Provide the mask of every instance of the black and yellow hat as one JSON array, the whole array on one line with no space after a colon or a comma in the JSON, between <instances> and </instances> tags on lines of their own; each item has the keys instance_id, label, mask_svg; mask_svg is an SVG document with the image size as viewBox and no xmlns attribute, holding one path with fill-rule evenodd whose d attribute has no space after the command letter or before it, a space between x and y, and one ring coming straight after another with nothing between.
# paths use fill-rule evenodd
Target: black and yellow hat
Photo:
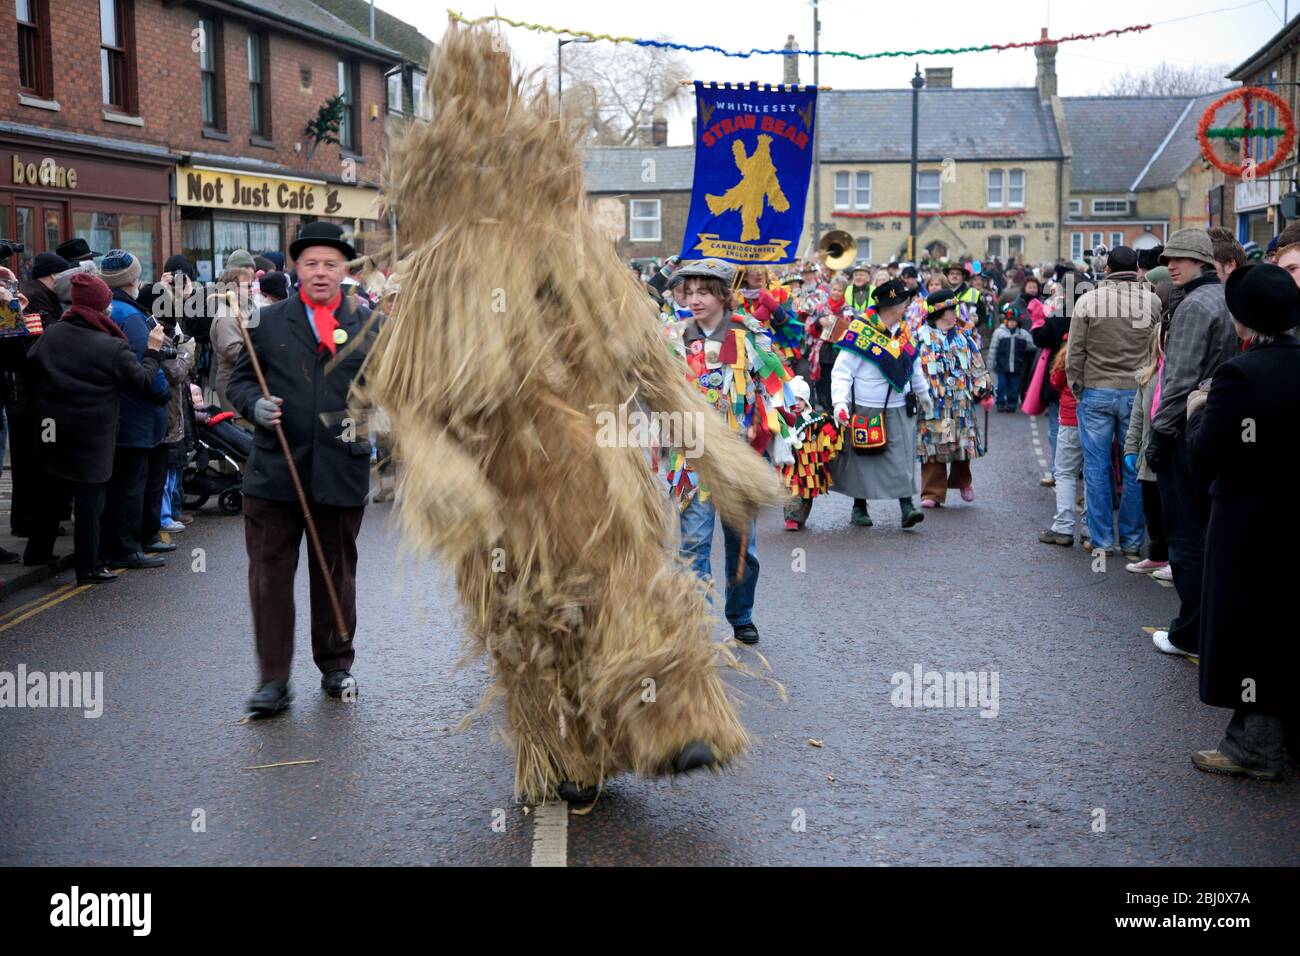
<instances>
[{"instance_id":1,"label":"black and yellow hat","mask_svg":"<svg viewBox=\"0 0 1300 956\"><path fill-rule=\"evenodd\" d=\"M877 308L884 308L904 304L915 295L914 290L909 289L901 279L892 279L875 288L873 295L873 301Z\"/></svg>"}]
</instances>

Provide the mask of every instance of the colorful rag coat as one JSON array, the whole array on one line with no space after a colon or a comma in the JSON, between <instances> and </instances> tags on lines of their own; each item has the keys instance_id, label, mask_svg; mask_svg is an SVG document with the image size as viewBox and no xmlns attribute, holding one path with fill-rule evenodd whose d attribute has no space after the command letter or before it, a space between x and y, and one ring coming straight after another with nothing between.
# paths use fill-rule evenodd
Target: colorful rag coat
<instances>
[{"instance_id":1,"label":"colorful rag coat","mask_svg":"<svg viewBox=\"0 0 1300 956\"><path fill-rule=\"evenodd\" d=\"M827 467L842 449L843 433L828 415L805 410L799 417L792 434L794 463L781 466L780 473L784 483L793 498L812 499L829 491L832 481Z\"/></svg>"},{"instance_id":2,"label":"colorful rag coat","mask_svg":"<svg viewBox=\"0 0 1300 956\"><path fill-rule=\"evenodd\" d=\"M945 333L927 324L918 333L918 364L928 381L933 407L930 414L922 416L918 429L918 459L922 462L948 462L974 459L985 454L985 438L977 416L979 401L990 392L990 378L977 343L969 330L956 326Z\"/></svg>"},{"instance_id":3,"label":"colorful rag coat","mask_svg":"<svg viewBox=\"0 0 1300 956\"><path fill-rule=\"evenodd\" d=\"M847 328L835 345L838 350L850 352L869 361L898 392L907 392L917 352L909 326L903 321L892 331L884 326L873 305L866 313L849 321Z\"/></svg>"},{"instance_id":4,"label":"colorful rag coat","mask_svg":"<svg viewBox=\"0 0 1300 956\"><path fill-rule=\"evenodd\" d=\"M687 377L726 420L732 431L746 434L752 424L756 434L749 444L762 455L775 435L789 440L792 429L785 416L797 401L788 383L794 376L774 350L770 336L756 318L735 313L723 321L712 334L704 335L694 320L687 323L681 339ZM702 488L682 449L676 447L670 451L667 478L670 490L684 509L698 493L701 501L709 500L707 489Z\"/></svg>"},{"instance_id":5,"label":"colorful rag coat","mask_svg":"<svg viewBox=\"0 0 1300 956\"><path fill-rule=\"evenodd\" d=\"M751 299L742 297L740 305L741 314L758 320L765 332L771 337L777 353L787 365L792 366L804 355L804 326L798 319L795 306L788 289L778 286L762 291L761 295Z\"/></svg>"}]
</instances>

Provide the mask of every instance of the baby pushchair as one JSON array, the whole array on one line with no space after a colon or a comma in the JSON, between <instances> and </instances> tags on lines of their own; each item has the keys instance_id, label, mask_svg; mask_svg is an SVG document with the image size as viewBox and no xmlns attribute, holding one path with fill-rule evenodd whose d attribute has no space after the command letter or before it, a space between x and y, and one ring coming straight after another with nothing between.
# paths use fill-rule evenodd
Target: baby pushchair
<instances>
[{"instance_id":1,"label":"baby pushchair","mask_svg":"<svg viewBox=\"0 0 1300 956\"><path fill-rule=\"evenodd\" d=\"M217 496L218 508L224 514L239 514L242 510L242 469L251 454L252 436L248 431L236 425L234 413L220 410L219 406L209 405L201 412L196 412L193 448L182 477L183 502L186 508L197 511L213 496Z\"/></svg>"}]
</instances>

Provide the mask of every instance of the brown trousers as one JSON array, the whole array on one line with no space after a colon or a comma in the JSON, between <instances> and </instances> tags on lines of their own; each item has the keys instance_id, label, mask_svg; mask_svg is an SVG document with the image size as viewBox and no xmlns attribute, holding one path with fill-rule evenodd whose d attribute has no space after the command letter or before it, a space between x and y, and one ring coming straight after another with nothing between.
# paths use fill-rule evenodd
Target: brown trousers
<instances>
[{"instance_id":1,"label":"brown trousers","mask_svg":"<svg viewBox=\"0 0 1300 956\"><path fill-rule=\"evenodd\" d=\"M249 560L249 591L261 681L288 680L291 668L295 623L294 583L305 526L301 510L297 502L282 502L244 495L246 549ZM325 583L310 544L307 553L310 586L311 634L314 661L322 672L350 669L355 656L352 640L356 624L356 543L365 507L346 508L311 504L311 510L348 629L348 637L339 636Z\"/></svg>"},{"instance_id":2,"label":"brown trousers","mask_svg":"<svg viewBox=\"0 0 1300 956\"><path fill-rule=\"evenodd\" d=\"M921 464L922 481L921 498L929 498L940 504L945 503L947 488L961 489L971 484L972 478L969 460L960 460L949 463L939 462L925 462Z\"/></svg>"}]
</instances>

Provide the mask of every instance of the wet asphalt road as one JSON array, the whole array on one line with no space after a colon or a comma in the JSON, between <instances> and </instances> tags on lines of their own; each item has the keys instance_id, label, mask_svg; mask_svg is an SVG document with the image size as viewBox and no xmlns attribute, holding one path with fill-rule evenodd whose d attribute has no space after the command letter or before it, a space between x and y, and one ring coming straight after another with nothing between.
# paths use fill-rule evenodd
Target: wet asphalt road
<instances>
[{"instance_id":1,"label":"wet asphalt road","mask_svg":"<svg viewBox=\"0 0 1300 956\"><path fill-rule=\"evenodd\" d=\"M913 531L901 531L896 503L873 504L874 529L850 527L848 498L818 501L805 534L785 533L776 509L760 518L759 645L789 700L754 680L735 678L754 745L743 766L670 782L619 778L588 815L568 817L568 865L659 864L944 864L1267 865L1300 863L1300 784L1293 768L1280 786L1205 775L1189 766L1190 751L1216 745L1229 714L1198 703L1194 663L1157 654L1140 627L1167 623L1175 593L1114 563L1094 574L1084 553L1036 543L1051 514L1024 416L993 415L990 456L975 464L975 504L953 501ZM103 671L105 706L98 720L68 710L0 709L0 864L528 864L535 818L512 800L512 758L483 718L456 732L485 685L483 663L457 668L461 638L451 583L434 563L415 564L401 554L384 505L369 508L361 536L356 704L323 699L305 635L306 574L298 575L299 636L292 711L274 721L238 724L254 675L240 520L204 513L177 541L184 553L204 548L206 572L175 554L165 570L131 572L114 584L73 594L64 576L0 604L0 671ZM997 672L997 716L981 718L979 708L893 707L891 674L921 670ZM24 619L13 611L44 596L73 595ZM254 771L247 767L293 760L318 762Z\"/></svg>"}]
</instances>

